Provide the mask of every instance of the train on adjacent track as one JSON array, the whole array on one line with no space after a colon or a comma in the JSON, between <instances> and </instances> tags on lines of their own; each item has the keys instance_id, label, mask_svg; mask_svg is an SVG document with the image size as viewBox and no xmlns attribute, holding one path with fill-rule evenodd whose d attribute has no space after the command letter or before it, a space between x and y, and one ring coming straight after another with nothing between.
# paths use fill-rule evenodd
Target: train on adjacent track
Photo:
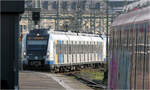
<instances>
[{"instance_id":1,"label":"train on adjacent track","mask_svg":"<svg viewBox=\"0 0 150 90\"><path fill-rule=\"evenodd\" d=\"M134 8L134 11L132 11L122 14L116 18L112 24L111 30L110 32L109 52L110 50L109 57L110 55L109 64L109 74L108 72L109 77L108 84L108 88L113 89L136 89L149 90L150 88L150 6L144 6L149 3L148 1L145 3L143 8ZM142 4L143 0L140 0L142 1L138 4ZM139 6L141 5L136 5Z\"/></svg>"},{"instance_id":2,"label":"train on adjacent track","mask_svg":"<svg viewBox=\"0 0 150 90\"><path fill-rule=\"evenodd\" d=\"M22 54L23 60L22 58L23 68L25 69L33 67L36 69L41 68L43 68L47 70L56 71L60 71L77 70L81 68L90 67L90 66L95 67L99 67L103 65L104 65L105 61L106 53L106 49L105 45L106 45L106 38L98 35L91 34L77 33L68 32L52 31L44 29L36 29L34 30L30 30L30 32L28 34L23 36L22 43Z\"/></svg>"}]
</instances>

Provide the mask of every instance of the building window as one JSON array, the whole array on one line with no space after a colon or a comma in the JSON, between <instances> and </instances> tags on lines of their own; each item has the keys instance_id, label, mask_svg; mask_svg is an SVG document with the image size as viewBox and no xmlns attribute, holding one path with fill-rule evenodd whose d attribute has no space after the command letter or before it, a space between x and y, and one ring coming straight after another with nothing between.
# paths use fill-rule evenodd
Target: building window
<instances>
[{"instance_id":1,"label":"building window","mask_svg":"<svg viewBox=\"0 0 150 90\"><path fill-rule=\"evenodd\" d=\"M100 3L96 3L95 6L96 9L100 9Z\"/></svg>"},{"instance_id":2,"label":"building window","mask_svg":"<svg viewBox=\"0 0 150 90\"><path fill-rule=\"evenodd\" d=\"M63 1L62 4L62 9L67 9L68 6L67 1Z\"/></svg>"},{"instance_id":3,"label":"building window","mask_svg":"<svg viewBox=\"0 0 150 90\"><path fill-rule=\"evenodd\" d=\"M81 4L81 9L84 10L85 10L86 2L87 1L82 1Z\"/></svg>"},{"instance_id":4,"label":"building window","mask_svg":"<svg viewBox=\"0 0 150 90\"><path fill-rule=\"evenodd\" d=\"M43 1L43 5L42 5L44 9L48 9L48 1Z\"/></svg>"},{"instance_id":5,"label":"building window","mask_svg":"<svg viewBox=\"0 0 150 90\"><path fill-rule=\"evenodd\" d=\"M76 10L77 4L76 2L72 2L71 7L71 9Z\"/></svg>"},{"instance_id":6,"label":"building window","mask_svg":"<svg viewBox=\"0 0 150 90\"><path fill-rule=\"evenodd\" d=\"M26 25L24 25L24 30L26 30Z\"/></svg>"},{"instance_id":7,"label":"building window","mask_svg":"<svg viewBox=\"0 0 150 90\"><path fill-rule=\"evenodd\" d=\"M56 1L55 0L52 4L52 8L54 9L58 9L58 2Z\"/></svg>"}]
</instances>

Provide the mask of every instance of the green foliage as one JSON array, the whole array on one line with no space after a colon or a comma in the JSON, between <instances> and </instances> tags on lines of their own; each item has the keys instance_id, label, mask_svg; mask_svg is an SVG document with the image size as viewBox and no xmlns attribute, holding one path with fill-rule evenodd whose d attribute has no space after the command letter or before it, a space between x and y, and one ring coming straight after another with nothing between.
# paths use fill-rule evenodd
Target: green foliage
<instances>
[{"instance_id":1,"label":"green foliage","mask_svg":"<svg viewBox=\"0 0 150 90\"><path fill-rule=\"evenodd\" d=\"M87 70L83 70L79 73L82 75L84 74L85 75L92 80L103 80L104 76L104 72L101 71L97 69L85 69Z\"/></svg>"}]
</instances>

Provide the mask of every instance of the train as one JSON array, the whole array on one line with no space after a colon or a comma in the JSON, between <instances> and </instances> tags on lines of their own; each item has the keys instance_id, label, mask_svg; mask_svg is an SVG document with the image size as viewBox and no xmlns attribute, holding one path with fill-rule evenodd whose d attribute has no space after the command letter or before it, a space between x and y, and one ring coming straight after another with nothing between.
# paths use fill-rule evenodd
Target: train
<instances>
[{"instance_id":1,"label":"train","mask_svg":"<svg viewBox=\"0 0 150 90\"><path fill-rule=\"evenodd\" d=\"M33 67L37 69L42 68L44 68L45 70L56 71L54 72L65 71L78 70L82 68L91 67L98 67L103 66L106 61L106 40L105 36L102 36L94 34L77 33L69 32L56 31L45 29L35 29L33 30L29 30L31 31L27 34L23 36L22 43L22 57L23 68L26 69Z\"/></svg>"},{"instance_id":2,"label":"train","mask_svg":"<svg viewBox=\"0 0 150 90\"><path fill-rule=\"evenodd\" d=\"M136 89L149 90L150 88L150 5L147 5L150 3L149 0L145 0L146 2L143 7L137 8L143 4L141 3L145 1L143 0L141 0L141 2L136 6L139 6L135 8L134 7L132 11L131 8L132 5L130 5L130 11L127 12L118 16L114 21L111 26L109 42L109 60L108 84L108 88L113 90L122 89Z\"/></svg>"}]
</instances>

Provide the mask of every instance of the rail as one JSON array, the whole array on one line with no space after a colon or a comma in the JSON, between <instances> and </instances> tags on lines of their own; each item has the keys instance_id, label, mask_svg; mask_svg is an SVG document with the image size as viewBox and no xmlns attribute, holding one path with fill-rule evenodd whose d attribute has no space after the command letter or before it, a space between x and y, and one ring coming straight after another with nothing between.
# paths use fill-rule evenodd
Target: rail
<instances>
[{"instance_id":1,"label":"rail","mask_svg":"<svg viewBox=\"0 0 150 90\"><path fill-rule=\"evenodd\" d=\"M71 73L68 75L73 76L83 83L92 88L97 90L98 89L107 89L107 88L104 84L98 83L95 82L91 80L80 75L76 73Z\"/></svg>"}]
</instances>

